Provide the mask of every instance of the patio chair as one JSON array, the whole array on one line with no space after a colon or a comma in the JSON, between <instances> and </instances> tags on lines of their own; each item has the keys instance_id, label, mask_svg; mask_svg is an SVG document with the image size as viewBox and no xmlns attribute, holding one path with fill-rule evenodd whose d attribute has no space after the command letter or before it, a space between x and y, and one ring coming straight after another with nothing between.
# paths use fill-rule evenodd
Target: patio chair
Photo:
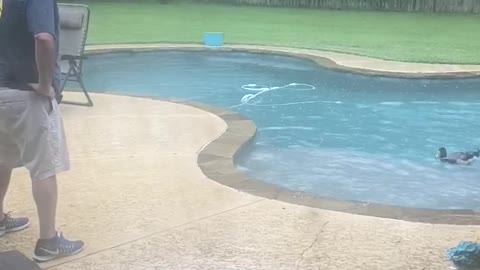
<instances>
[{"instance_id":1,"label":"patio chair","mask_svg":"<svg viewBox=\"0 0 480 270\"><path fill-rule=\"evenodd\" d=\"M62 79L59 91L57 94L57 101L67 104L89 106L93 106L92 100L87 90L83 81L83 60L86 59L84 52L88 31L90 15L90 11L87 5L73 4L69 4L59 3L60 27L60 66L62 74ZM81 88L87 100L86 103L63 101L63 92L67 82L76 82Z\"/></svg>"}]
</instances>

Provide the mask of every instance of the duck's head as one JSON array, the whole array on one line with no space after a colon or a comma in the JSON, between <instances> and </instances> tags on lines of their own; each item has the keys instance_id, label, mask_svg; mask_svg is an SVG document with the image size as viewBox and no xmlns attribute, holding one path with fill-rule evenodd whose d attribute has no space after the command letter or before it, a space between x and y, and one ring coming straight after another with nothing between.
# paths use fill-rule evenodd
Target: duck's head
<instances>
[{"instance_id":1,"label":"duck's head","mask_svg":"<svg viewBox=\"0 0 480 270\"><path fill-rule=\"evenodd\" d=\"M442 147L438 149L438 154L437 152L436 158L439 159L447 157L447 152L445 147Z\"/></svg>"}]
</instances>

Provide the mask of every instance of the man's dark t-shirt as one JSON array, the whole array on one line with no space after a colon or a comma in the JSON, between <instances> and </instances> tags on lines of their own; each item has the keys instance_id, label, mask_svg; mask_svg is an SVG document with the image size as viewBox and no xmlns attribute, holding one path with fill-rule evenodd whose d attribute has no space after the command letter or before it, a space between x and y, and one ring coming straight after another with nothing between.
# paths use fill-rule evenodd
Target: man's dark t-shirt
<instances>
[{"instance_id":1,"label":"man's dark t-shirt","mask_svg":"<svg viewBox=\"0 0 480 270\"><path fill-rule=\"evenodd\" d=\"M57 57L59 49L59 19L58 8L56 0L3 0L3 6L0 19L0 87L5 87L23 90L31 90L28 83L38 83L38 74L35 55L35 41L34 36L40 33L50 33L55 37L56 43ZM60 74L59 65L57 64L53 86L57 92L60 82Z\"/></svg>"}]
</instances>

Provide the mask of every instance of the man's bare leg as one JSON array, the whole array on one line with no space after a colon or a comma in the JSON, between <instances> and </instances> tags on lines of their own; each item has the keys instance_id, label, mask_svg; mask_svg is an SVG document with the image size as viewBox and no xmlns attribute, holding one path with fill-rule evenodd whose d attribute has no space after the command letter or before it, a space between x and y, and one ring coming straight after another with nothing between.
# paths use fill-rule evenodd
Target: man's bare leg
<instances>
[{"instance_id":1,"label":"man's bare leg","mask_svg":"<svg viewBox=\"0 0 480 270\"><path fill-rule=\"evenodd\" d=\"M20 231L28 227L30 223L28 218L13 218L6 214L5 213L4 205L5 199L6 194L8 189L12 173L12 169L0 166L0 236L8 233Z\"/></svg>"},{"instance_id":2,"label":"man's bare leg","mask_svg":"<svg viewBox=\"0 0 480 270\"><path fill-rule=\"evenodd\" d=\"M56 237L56 231L55 224L57 204L57 184L56 175L43 180L33 180L32 188L34 197L36 204L39 218L40 230L40 239L51 239Z\"/></svg>"},{"instance_id":3,"label":"man's bare leg","mask_svg":"<svg viewBox=\"0 0 480 270\"><path fill-rule=\"evenodd\" d=\"M40 236L35 248L34 255L34 259L38 262L45 262L59 257L75 255L81 252L84 247L84 241L71 241L64 238L62 234L56 232L55 224L57 204L57 180L55 176L40 180L33 179L32 190L33 188L33 195L36 203L40 226Z\"/></svg>"},{"instance_id":4,"label":"man's bare leg","mask_svg":"<svg viewBox=\"0 0 480 270\"><path fill-rule=\"evenodd\" d=\"M5 214L4 204L6 193L8 189L11 177L12 169L3 167L0 166L0 221L4 220L5 218L4 212Z\"/></svg>"}]
</instances>

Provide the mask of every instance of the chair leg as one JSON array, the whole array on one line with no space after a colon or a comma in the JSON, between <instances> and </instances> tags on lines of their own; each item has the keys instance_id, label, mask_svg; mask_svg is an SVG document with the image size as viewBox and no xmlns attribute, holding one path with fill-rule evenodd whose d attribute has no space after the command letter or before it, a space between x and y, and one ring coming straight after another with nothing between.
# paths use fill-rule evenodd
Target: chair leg
<instances>
[{"instance_id":1,"label":"chair leg","mask_svg":"<svg viewBox=\"0 0 480 270\"><path fill-rule=\"evenodd\" d=\"M87 106L92 107L94 105L92 100L84 84L82 76L77 75L77 80L81 87L87 100Z\"/></svg>"},{"instance_id":2,"label":"chair leg","mask_svg":"<svg viewBox=\"0 0 480 270\"><path fill-rule=\"evenodd\" d=\"M84 103L78 102L64 101L61 103L72 105L77 105L84 106L93 107L94 104L84 84L83 79L81 75L77 70L76 68L71 66L71 67L67 75L67 79L66 79L64 84L65 86L66 82L70 76L74 77L76 82L79 84L88 102ZM63 89L62 87L62 91L63 93Z\"/></svg>"},{"instance_id":3,"label":"chair leg","mask_svg":"<svg viewBox=\"0 0 480 270\"><path fill-rule=\"evenodd\" d=\"M68 71L62 79L58 94L57 92L56 95L56 99L59 104L62 103L63 97L63 92L65 88L66 84L68 81L71 75L72 69L71 65Z\"/></svg>"}]
</instances>

